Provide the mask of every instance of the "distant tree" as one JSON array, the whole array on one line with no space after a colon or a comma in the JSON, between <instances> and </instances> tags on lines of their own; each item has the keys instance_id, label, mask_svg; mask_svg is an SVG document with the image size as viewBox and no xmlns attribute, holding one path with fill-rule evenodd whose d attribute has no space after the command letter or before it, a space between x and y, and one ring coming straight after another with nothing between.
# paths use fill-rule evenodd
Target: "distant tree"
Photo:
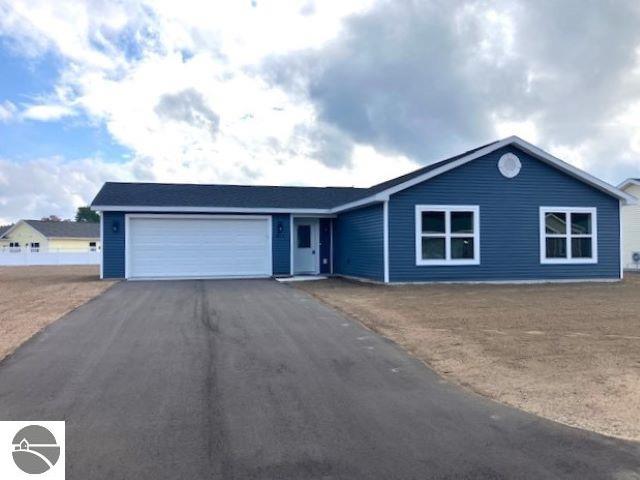
<instances>
[{"instance_id":1,"label":"distant tree","mask_svg":"<svg viewBox=\"0 0 640 480\"><path fill-rule=\"evenodd\" d=\"M97 223L101 220L97 212L93 211L87 206L82 206L78 208L75 217L75 222L80 222Z\"/></svg>"},{"instance_id":2,"label":"distant tree","mask_svg":"<svg viewBox=\"0 0 640 480\"><path fill-rule=\"evenodd\" d=\"M63 221L61 218L56 215L48 215L50 216L41 218L42 221L59 222Z\"/></svg>"}]
</instances>

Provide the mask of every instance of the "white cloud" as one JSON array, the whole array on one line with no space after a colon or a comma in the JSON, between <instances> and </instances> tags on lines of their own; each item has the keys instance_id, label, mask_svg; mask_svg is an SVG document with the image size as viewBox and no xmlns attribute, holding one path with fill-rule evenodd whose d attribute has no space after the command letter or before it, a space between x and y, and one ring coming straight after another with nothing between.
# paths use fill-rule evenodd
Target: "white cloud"
<instances>
[{"instance_id":1,"label":"white cloud","mask_svg":"<svg viewBox=\"0 0 640 480\"><path fill-rule=\"evenodd\" d=\"M52 214L58 215L64 218L73 218L76 207L88 204L101 186L105 178L125 181L133 179L135 175L130 166L123 168L96 158L90 158L67 162L57 157L40 158L25 162L17 162L0 158L0 224L8 224L22 218L39 218Z\"/></svg>"},{"instance_id":2,"label":"white cloud","mask_svg":"<svg viewBox=\"0 0 640 480\"><path fill-rule=\"evenodd\" d=\"M492 115L495 130L498 138L502 139L512 135L516 135L535 145L539 140L539 133L535 121L531 120L515 121L517 120L506 120L502 119L497 115Z\"/></svg>"},{"instance_id":3,"label":"white cloud","mask_svg":"<svg viewBox=\"0 0 640 480\"><path fill-rule=\"evenodd\" d=\"M47 121L58 120L65 117L74 115L75 113L73 109L65 105L44 104L40 105L29 105L21 112L21 118L40 121Z\"/></svg>"},{"instance_id":4,"label":"white cloud","mask_svg":"<svg viewBox=\"0 0 640 480\"><path fill-rule=\"evenodd\" d=\"M311 14L306 2L259 2L255 8L247 1L216 5L198 1L106 4L98 6L82 2L66 1L54 7L50 2L34 0L12 3L0 1L0 29L14 39L25 54L36 55L52 50L66 61L56 88L22 110L21 118L40 121L57 120L83 111L93 122L102 122L115 140L133 151L133 157L124 163L108 163L98 159L67 161L57 158L20 163L7 160L0 162L0 174L9 181L0 202L0 216L15 218L49 214L70 215L76 204L89 201L104 180L123 178L161 181L333 185L367 184L387 179L391 171L407 170L416 165L404 157L385 157L367 146L354 146L352 163L327 167L310 136L318 123L313 105L263 81L254 71L266 55L322 45L339 33L343 16L365 9L369 1L353 1L316 4ZM161 101L183 99L186 91L188 97L178 117L169 118ZM37 168L38 176L28 173Z\"/></svg>"},{"instance_id":5,"label":"white cloud","mask_svg":"<svg viewBox=\"0 0 640 480\"><path fill-rule=\"evenodd\" d=\"M0 104L0 122L7 122L15 118L17 111L17 107L10 101L6 100Z\"/></svg>"},{"instance_id":6,"label":"white cloud","mask_svg":"<svg viewBox=\"0 0 640 480\"><path fill-rule=\"evenodd\" d=\"M51 92L38 92L21 112L13 103L0 103L0 122L21 118L46 122L81 114L94 123L104 125L113 139L133 152L125 163L112 163L97 159L41 159L28 162L0 161L0 180L24 189L0 198L0 217L37 216L53 213L68 215L69 204L90 200L103 180L122 178L165 181L337 185L365 186L403 173L417 166L411 155L422 163L487 140L517 134L581 166L612 177L639 167L640 134L637 110L606 109L611 89L594 74L594 106L587 109L585 97L571 98L583 80L574 65L570 46L583 44L570 38L565 46L554 26L546 36L545 21L533 20L527 3L502 0L446 4L446 9L420 3L365 0L332 2L256 0L227 2L124 0L117 2L87 2L79 0L0 0L0 32L25 57L51 52L61 61L60 76ZM292 70L288 83L264 81L264 59L290 54L295 62L299 52L312 52L303 79ZM607 112L612 124L590 136L570 122L592 121L594 112ZM606 147L620 152L610 168L602 166ZM639 74L631 72L626 78L630 92ZM313 96L307 90L293 88L298 83L314 87ZM27 188L32 168L39 171ZM625 49L615 49L623 63ZM333 117L326 112L331 107L339 111ZM577 59L589 57L578 50ZM343 64L330 62L335 55Z\"/></svg>"}]
</instances>

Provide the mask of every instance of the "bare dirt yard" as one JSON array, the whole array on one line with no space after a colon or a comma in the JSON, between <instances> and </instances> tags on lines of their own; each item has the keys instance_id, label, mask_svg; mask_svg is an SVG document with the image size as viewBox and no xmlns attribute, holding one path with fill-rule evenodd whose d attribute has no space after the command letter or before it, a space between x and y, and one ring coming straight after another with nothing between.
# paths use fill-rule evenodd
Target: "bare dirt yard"
<instances>
[{"instance_id":1,"label":"bare dirt yard","mask_svg":"<svg viewBox=\"0 0 640 480\"><path fill-rule=\"evenodd\" d=\"M34 266L32 267L0 267L0 360L12 352L21 344L47 325L98 295L115 282L99 280L99 266Z\"/></svg>"},{"instance_id":2,"label":"bare dirt yard","mask_svg":"<svg viewBox=\"0 0 640 480\"><path fill-rule=\"evenodd\" d=\"M488 397L563 423L633 440L640 440L640 275L630 275L621 283L544 284L538 285L444 285L382 286L337 279L295 283L296 287L308 292L396 342L448 379Z\"/></svg>"}]
</instances>

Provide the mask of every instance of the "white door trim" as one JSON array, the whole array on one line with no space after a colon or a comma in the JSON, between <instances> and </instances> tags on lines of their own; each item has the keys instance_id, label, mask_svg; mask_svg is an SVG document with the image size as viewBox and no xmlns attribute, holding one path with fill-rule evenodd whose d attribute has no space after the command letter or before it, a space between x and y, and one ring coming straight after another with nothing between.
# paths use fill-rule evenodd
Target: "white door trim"
<instances>
[{"instance_id":1,"label":"white door trim","mask_svg":"<svg viewBox=\"0 0 640 480\"><path fill-rule=\"evenodd\" d=\"M313 220L312 226L315 231L315 237L312 233L312 239L315 238L313 247L316 252L316 262L314 274L318 275L320 272L320 221L319 217L306 215L291 215L290 240L290 272L292 276L296 274L295 264L294 266L295 258L294 251L297 232L295 229L295 219L308 219Z\"/></svg>"},{"instance_id":2,"label":"white door trim","mask_svg":"<svg viewBox=\"0 0 640 480\"><path fill-rule=\"evenodd\" d=\"M192 214L153 214L131 213L125 215L125 279L130 279L130 247L131 243L130 234L130 220L138 218L184 219L228 219L267 220L268 226L268 269L273 275L273 236L272 215L214 215Z\"/></svg>"}]
</instances>

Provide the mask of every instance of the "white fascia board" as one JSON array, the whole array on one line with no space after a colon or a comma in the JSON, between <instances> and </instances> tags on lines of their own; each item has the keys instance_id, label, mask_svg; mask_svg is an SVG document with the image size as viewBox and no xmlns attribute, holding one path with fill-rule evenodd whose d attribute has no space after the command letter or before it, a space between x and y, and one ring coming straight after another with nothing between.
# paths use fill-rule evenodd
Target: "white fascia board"
<instances>
[{"instance_id":1,"label":"white fascia board","mask_svg":"<svg viewBox=\"0 0 640 480\"><path fill-rule=\"evenodd\" d=\"M330 210L333 213L340 213L349 210L370 205L371 204L388 201L389 199L389 195L383 192L364 198L360 200L341 205Z\"/></svg>"},{"instance_id":2,"label":"white fascia board","mask_svg":"<svg viewBox=\"0 0 640 480\"><path fill-rule=\"evenodd\" d=\"M205 207L151 206L136 206L126 205L122 206L102 205L100 206L91 206L92 210L103 212L107 211L136 212L160 212L183 213L274 213L305 214L317 216L332 216L332 211L329 209L302 209L280 208L247 208L225 207Z\"/></svg>"},{"instance_id":3,"label":"white fascia board","mask_svg":"<svg viewBox=\"0 0 640 480\"><path fill-rule=\"evenodd\" d=\"M636 185L640 186L640 181L637 180L633 178L629 178L619 184L617 188L623 190L632 185Z\"/></svg>"},{"instance_id":4,"label":"white fascia board","mask_svg":"<svg viewBox=\"0 0 640 480\"><path fill-rule=\"evenodd\" d=\"M561 160L516 136L511 136L454 161L370 196L328 209L298 209L276 208L245 208L223 207L152 207L130 206L90 206L93 211L166 212L170 211L180 213L283 213L320 215L330 215L380 202L388 201L390 196L394 194L442 174L506 146L515 145L535 157L584 182L600 190L621 200L627 205L634 205L638 203L637 198Z\"/></svg>"},{"instance_id":5,"label":"white fascia board","mask_svg":"<svg viewBox=\"0 0 640 480\"><path fill-rule=\"evenodd\" d=\"M17 222L2 235L2 237L4 237L17 228L19 225L24 224L39 235L41 237L46 240L48 240L48 237L47 237L41 232L33 226L24 220L20 220Z\"/></svg>"},{"instance_id":6,"label":"white fascia board","mask_svg":"<svg viewBox=\"0 0 640 480\"><path fill-rule=\"evenodd\" d=\"M5 237L22 223L27 223L23 221L25 220L20 220L13 225L0 236L0 237L4 238Z\"/></svg>"},{"instance_id":7,"label":"white fascia board","mask_svg":"<svg viewBox=\"0 0 640 480\"><path fill-rule=\"evenodd\" d=\"M471 161L484 156L506 146L515 145L535 157L584 182L621 200L626 204L636 204L638 200L633 196L561 160L516 136L512 136L496 143L435 169L413 178L407 181L382 191L373 196L367 197L351 203L336 207L332 210L338 212L370 203L388 200L389 196L461 166Z\"/></svg>"},{"instance_id":8,"label":"white fascia board","mask_svg":"<svg viewBox=\"0 0 640 480\"><path fill-rule=\"evenodd\" d=\"M510 143L514 144L524 150L541 160L546 162L562 170L580 180L623 201L627 204L634 204L638 201L634 196L629 194L610 184L601 180L582 170L562 160L519 138L519 137L509 137Z\"/></svg>"}]
</instances>

